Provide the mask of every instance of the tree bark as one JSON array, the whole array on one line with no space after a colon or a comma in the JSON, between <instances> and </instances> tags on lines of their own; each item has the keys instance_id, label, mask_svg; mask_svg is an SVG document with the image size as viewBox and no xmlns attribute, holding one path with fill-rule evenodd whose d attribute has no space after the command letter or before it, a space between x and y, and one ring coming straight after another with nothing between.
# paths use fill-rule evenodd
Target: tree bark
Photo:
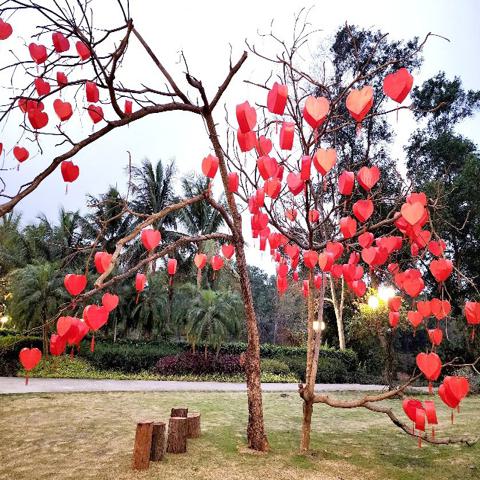
<instances>
[{"instance_id":1,"label":"tree bark","mask_svg":"<svg viewBox=\"0 0 480 480\"><path fill-rule=\"evenodd\" d=\"M186 407L173 407L171 410L171 417L176 417L187 418L188 414L188 408Z\"/></svg>"},{"instance_id":2,"label":"tree bark","mask_svg":"<svg viewBox=\"0 0 480 480\"><path fill-rule=\"evenodd\" d=\"M242 231L242 217L238 210L233 194L228 188L228 173L225 159L211 111L203 113L210 139L219 162L219 168L230 213L232 223L231 227L238 271L242 296L245 308L247 335L248 342L245 357L245 366L249 415L248 417L247 436L249 448L260 451L267 451L269 446L264 426L262 396L260 377L260 346L257 322L253 305L253 301L244 248L244 239Z\"/></svg>"},{"instance_id":3,"label":"tree bark","mask_svg":"<svg viewBox=\"0 0 480 480\"><path fill-rule=\"evenodd\" d=\"M345 335L344 331L343 314L344 292L344 281L342 277L341 284L341 295L339 301L335 288L334 281L332 277L330 277L330 283L331 293L337 325L339 345L339 350L345 350L346 348Z\"/></svg>"},{"instance_id":4,"label":"tree bark","mask_svg":"<svg viewBox=\"0 0 480 480\"><path fill-rule=\"evenodd\" d=\"M168 438L167 445L167 452L176 454L183 453L187 452L187 418L181 417L171 417L169 420Z\"/></svg>"},{"instance_id":5,"label":"tree bark","mask_svg":"<svg viewBox=\"0 0 480 480\"><path fill-rule=\"evenodd\" d=\"M187 438L197 438L201 436L201 416L199 412L189 412L187 419Z\"/></svg>"},{"instance_id":6,"label":"tree bark","mask_svg":"<svg viewBox=\"0 0 480 480\"><path fill-rule=\"evenodd\" d=\"M150 455L150 461L161 461L164 456L166 445L166 422L154 422L153 425L152 437Z\"/></svg>"},{"instance_id":7,"label":"tree bark","mask_svg":"<svg viewBox=\"0 0 480 480\"><path fill-rule=\"evenodd\" d=\"M149 468L150 456L152 439L153 423L152 421L144 421L137 424L134 447L132 463L132 468L136 470L143 470Z\"/></svg>"}]
</instances>

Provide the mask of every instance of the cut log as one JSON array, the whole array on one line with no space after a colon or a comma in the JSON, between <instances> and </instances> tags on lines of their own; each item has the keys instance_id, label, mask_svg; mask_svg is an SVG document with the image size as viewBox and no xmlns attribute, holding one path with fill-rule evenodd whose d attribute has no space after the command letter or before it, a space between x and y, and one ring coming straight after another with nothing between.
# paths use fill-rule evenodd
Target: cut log
<instances>
[{"instance_id":1,"label":"cut log","mask_svg":"<svg viewBox=\"0 0 480 480\"><path fill-rule=\"evenodd\" d=\"M132 468L136 470L143 470L149 468L151 445L152 440L153 422L151 421L144 421L137 423L134 446L132 464Z\"/></svg>"},{"instance_id":2,"label":"cut log","mask_svg":"<svg viewBox=\"0 0 480 480\"><path fill-rule=\"evenodd\" d=\"M166 444L166 422L154 422L153 425L152 439L150 455L150 461L161 461L164 456Z\"/></svg>"},{"instance_id":3,"label":"cut log","mask_svg":"<svg viewBox=\"0 0 480 480\"><path fill-rule=\"evenodd\" d=\"M187 419L187 438L197 438L201 436L201 422L200 424L201 417L199 412L189 412Z\"/></svg>"},{"instance_id":4,"label":"cut log","mask_svg":"<svg viewBox=\"0 0 480 480\"><path fill-rule=\"evenodd\" d=\"M188 414L188 408L186 407L175 407L171 409L171 417L178 417L187 418Z\"/></svg>"},{"instance_id":5,"label":"cut log","mask_svg":"<svg viewBox=\"0 0 480 480\"><path fill-rule=\"evenodd\" d=\"M176 454L181 453L185 453L187 450L187 418L181 417L171 417L169 420L169 425L167 447L167 452Z\"/></svg>"}]
</instances>

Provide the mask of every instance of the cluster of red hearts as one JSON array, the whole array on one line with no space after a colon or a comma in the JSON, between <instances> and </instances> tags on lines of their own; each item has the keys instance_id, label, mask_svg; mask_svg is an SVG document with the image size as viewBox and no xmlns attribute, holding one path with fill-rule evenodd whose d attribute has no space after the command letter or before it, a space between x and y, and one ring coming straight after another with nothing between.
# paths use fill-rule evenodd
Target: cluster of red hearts
<instances>
[{"instance_id":1,"label":"cluster of red hearts","mask_svg":"<svg viewBox=\"0 0 480 480\"><path fill-rule=\"evenodd\" d=\"M47 78L40 76L36 77L33 82L34 91L39 98L26 97L18 99L18 106L33 129L37 131L46 127L49 122L49 116L45 109L45 103L40 100L56 92L60 93L70 83L65 73L61 71L55 71L55 78L56 86L52 86ZM52 32L52 51L48 51L45 45L32 42L28 47L30 57L37 66L45 64L53 55L60 55L70 51L70 40L60 32ZM85 93L88 104L87 111L92 123L97 124L105 118L102 107L98 104L100 100L100 95L98 87L94 82L85 81ZM73 116L73 110L71 102L63 101L60 97L54 100L52 104L55 113L61 123L66 122ZM64 181L71 183L79 177L79 167L66 160L61 163L61 173ZM88 46L79 39L74 45L80 62L87 62L91 56L91 52ZM30 154L25 147L17 145L13 149L13 155L20 165L29 158ZM0 19L0 40L5 40L11 36L13 30L11 25ZM125 100L124 114L128 115L132 113L132 104L131 100ZM3 146L0 142L0 155Z\"/></svg>"},{"instance_id":2,"label":"cluster of red hearts","mask_svg":"<svg viewBox=\"0 0 480 480\"><path fill-rule=\"evenodd\" d=\"M71 316L63 316L58 318L56 326L56 333L52 334L50 340L50 354L56 357L65 353L67 346L71 347L71 356L73 356L75 347L79 348L81 342L88 333L92 332L91 350L94 350L95 340L94 333L104 326L108 321L110 312L118 306L119 296L107 292L102 296L101 305L89 304L83 309L82 318ZM64 279L64 286L68 293L75 299L84 292L87 286L87 276L82 274L67 274ZM37 366L43 356L38 348L23 348L20 353L20 361L27 373L26 384L28 384L28 372ZM152 228L144 228L140 234L140 240L145 248L151 255L161 242L161 232ZM210 260L210 264L214 272L219 271L224 265L224 259L231 259L234 254L234 246L230 244L223 244L220 249L223 256L213 255ZM97 273L101 275L107 272L113 267L112 262L113 255L103 251L99 251L94 254L94 262ZM147 285L147 275L142 273L137 273L135 279L135 288L137 292L137 303L140 295ZM177 260L173 258L167 258L167 272L170 278L170 286L177 269ZM194 259L195 266L201 270L207 265L208 259L207 255L199 252Z\"/></svg>"}]
</instances>

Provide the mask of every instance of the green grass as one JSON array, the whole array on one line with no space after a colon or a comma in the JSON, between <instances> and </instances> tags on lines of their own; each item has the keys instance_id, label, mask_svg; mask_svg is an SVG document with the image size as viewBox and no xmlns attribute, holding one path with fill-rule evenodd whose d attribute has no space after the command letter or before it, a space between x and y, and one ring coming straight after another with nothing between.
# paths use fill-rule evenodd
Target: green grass
<instances>
[{"instance_id":1,"label":"green grass","mask_svg":"<svg viewBox=\"0 0 480 480\"><path fill-rule=\"evenodd\" d=\"M241 393L150 393L35 394L0 396L0 479L19 480L68 479L123 480L130 479L166 479L171 480L198 479L247 480L260 478L264 480L353 480L357 479L384 480L459 480L480 478L480 446L471 447L426 445L419 450L415 439L404 434L383 415L361 409L339 410L317 405L314 413L312 439L312 453L304 456L298 453L301 413L301 402L296 394L269 393L264 395L265 419L272 451L265 455L252 455L245 450L246 395ZM185 405L202 413L202 438L189 441L187 455L168 455L163 463L152 464L148 471L134 473L129 469L136 421L148 418L159 420L166 419L171 406ZM438 435L480 434L479 397L471 397L462 402L462 411L457 417L454 426L450 425L448 410L438 404L439 422ZM403 419L400 399L388 402ZM354 393L343 393L341 397L352 398Z\"/></svg>"},{"instance_id":2,"label":"green grass","mask_svg":"<svg viewBox=\"0 0 480 480\"><path fill-rule=\"evenodd\" d=\"M35 369L30 372L30 377L53 378L105 379L120 380L163 380L186 381L209 381L232 382L245 382L244 375L207 374L203 375L159 375L149 371L143 371L139 373L129 373L113 370L101 370L96 368L86 359L79 357L75 357L71 360L68 356L44 358ZM276 374L269 372L262 372L262 382L271 383L280 383L291 382L296 383L298 380L295 375L286 373L282 374ZM26 372L22 369L16 374L19 376L24 376Z\"/></svg>"}]
</instances>

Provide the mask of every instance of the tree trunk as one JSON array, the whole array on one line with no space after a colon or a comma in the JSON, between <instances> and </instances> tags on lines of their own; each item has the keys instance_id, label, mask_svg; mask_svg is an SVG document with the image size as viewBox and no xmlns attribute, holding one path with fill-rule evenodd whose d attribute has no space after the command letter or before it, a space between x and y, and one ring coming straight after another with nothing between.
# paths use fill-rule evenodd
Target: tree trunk
<instances>
[{"instance_id":1,"label":"tree trunk","mask_svg":"<svg viewBox=\"0 0 480 480\"><path fill-rule=\"evenodd\" d=\"M345 350L346 346L344 329L343 316L344 289L344 282L342 277L341 286L342 290L341 291L340 299L338 299L337 294L335 288L334 281L332 277L330 277L330 284L331 294L337 325L339 345L339 350Z\"/></svg>"},{"instance_id":2,"label":"tree trunk","mask_svg":"<svg viewBox=\"0 0 480 480\"><path fill-rule=\"evenodd\" d=\"M186 407L174 407L171 409L171 413L170 416L172 417L176 417L187 418L188 416L188 408Z\"/></svg>"},{"instance_id":3,"label":"tree trunk","mask_svg":"<svg viewBox=\"0 0 480 480\"><path fill-rule=\"evenodd\" d=\"M164 456L166 445L166 422L154 422L153 425L152 438L150 454L150 461L161 461Z\"/></svg>"},{"instance_id":4,"label":"tree trunk","mask_svg":"<svg viewBox=\"0 0 480 480\"><path fill-rule=\"evenodd\" d=\"M212 145L219 162L219 168L233 225L231 227L242 296L245 308L246 323L248 344L245 356L245 366L249 415L248 419L247 436L249 448L260 451L267 451L269 446L264 427L262 396L260 377L260 351L258 327L253 305L253 301L244 248L244 239L242 229L242 217L238 210L233 193L228 190L228 173L225 159L216 128L211 112L207 111L203 114Z\"/></svg>"},{"instance_id":5,"label":"tree trunk","mask_svg":"<svg viewBox=\"0 0 480 480\"><path fill-rule=\"evenodd\" d=\"M300 448L302 452L307 452L310 448L311 421L312 417L313 409L313 403L310 401L304 401L303 406L302 434Z\"/></svg>"},{"instance_id":6,"label":"tree trunk","mask_svg":"<svg viewBox=\"0 0 480 480\"><path fill-rule=\"evenodd\" d=\"M114 325L114 333L113 342L116 343L117 337L117 317L115 314Z\"/></svg>"},{"instance_id":7,"label":"tree trunk","mask_svg":"<svg viewBox=\"0 0 480 480\"><path fill-rule=\"evenodd\" d=\"M167 452L176 454L181 453L185 453L187 450L187 418L181 417L171 417L169 420L168 438L167 445Z\"/></svg>"},{"instance_id":8,"label":"tree trunk","mask_svg":"<svg viewBox=\"0 0 480 480\"><path fill-rule=\"evenodd\" d=\"M45 357L49 357L49 350L48 331L48 324L47 322L43 322L42 327L42 337L43 353Z\"/></svg>"},{"instance_id":9,"label":"tree trunk","mask_svg":"<svg viewBox=\"0 0 480 480\"><path fill-rule=\"evenodd\" d=\"M199 412L189 412L187 419L187 438L197 438L201 436L201 416Z\"/></svg>"},{"instance_id":10,"label":"tree trunk","mask_svg":"<svg viewBox=\"0 0 480 480\"><path fill-rule=\"evenodd\" d=\"M138 470L143 470L149 468L150 457L153 426L153 422L149 421L144 421L137 424L134 447L132 463L132 468Z\"/></svg>"}]
</instances>

